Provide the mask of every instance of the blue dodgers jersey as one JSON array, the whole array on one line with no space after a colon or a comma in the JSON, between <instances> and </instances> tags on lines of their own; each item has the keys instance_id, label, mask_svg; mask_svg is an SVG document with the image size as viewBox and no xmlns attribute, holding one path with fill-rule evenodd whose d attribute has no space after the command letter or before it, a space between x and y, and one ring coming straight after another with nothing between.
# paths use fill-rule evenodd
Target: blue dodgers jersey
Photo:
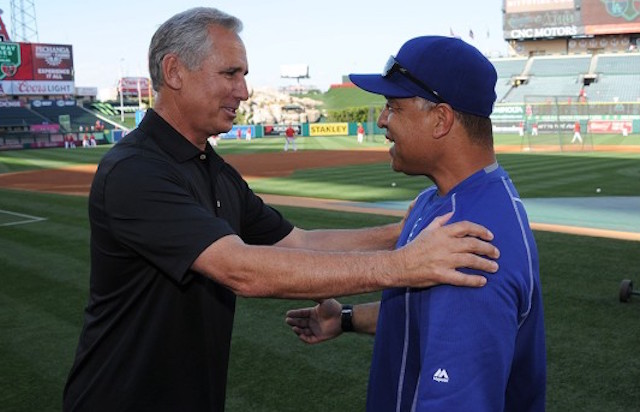
<instances>
[{"instance_id":1,"label":"blue dodgers jersey","mask_svg":"<svg viewBox=\"0 0 640 412\"><path fill-rule=\"evenodd\" d=\"M545 407L546 359L543 316L537 250L523 205L507 173L495 164L474 174L455 187L445 196L439 196L434 186L421 193L403 228L397 247L407 244L436 217L453 210L452 222L467 220L481 224L490 229L495 237L493 243L500 249L499 272L487 275L488 282L483 288L467 288L444 285L423 289L397 288L383 292L376 334L367 399L367 412L409 411L543 411Z\"/></svg>"}]
</instances>

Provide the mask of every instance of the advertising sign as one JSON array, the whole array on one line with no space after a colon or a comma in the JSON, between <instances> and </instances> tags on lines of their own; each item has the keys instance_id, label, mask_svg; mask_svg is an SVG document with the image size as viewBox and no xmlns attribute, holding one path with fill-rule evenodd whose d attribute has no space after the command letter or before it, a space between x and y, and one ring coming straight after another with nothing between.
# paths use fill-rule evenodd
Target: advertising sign
<instances>
[{"instance_id":1,"label":"advertising sign","mask_svg":"<svg viewBox=\"0 0 640 412\"><path fill-rule=\"evenodd\" d=\"M636 0L612 0L586 1L582 0L582 15L585 28L585 34L592 35L605 34L636 33L640 31L640 1Z\"/></svg>"},{"instance_id":2,"label":"advertising sign","mask_svg":"<svg viewBox=\"0 0 640 412\"><path fill-rule=\"evenodd\" d=\"M150 79L143 77L124 77L120 79L118 87L122 90L123 96L137 96L145 97L149 96L150 90Z\"/></svg>"},{"instance_id":3,"label":"advertising sign","mask_svg":"<svg viewBox=\"0 0 640 412\"><path fill-rule=\"evenodd\" d=\"M72 95L75 91L74 82L73 59L72 46L34 43L22 43L0 42L0 90L7 95Z\"/></svg>"},{"instance_id":4,"label":"advertising sign","mask_svg":"<svg viewBox=\"0 0 640 412\"><path fill-rule=\"evenodd\" d=\"M517 40L541 38L567 37L585 35L633 33L640 31L640 1L636 0L505 0L504 5L503 32L505 40Z\"/></svg>"},{"instance_id":5,"label":"advertising sign","mask_svg":"<svg viewBox=\"0 0 640 412\"><path fill-rule=\"evenodd\" d=\"M44 80L48 81L52 80L73 81L73 63L71 46L43 44L32 44L32 57L34 69L34 80Z\"/></svg>"},{"instance_id":6,"label":"advertising sign","mask_svg":"<svg viewBox=\"0 0 640 412\"><path fill-rule=\"evenodd\" d=\"M632 129L632 120L624 121L595 120L590 120L588 124L588 133L618 134L622 134L624 130L631 131Z\"/></svg>"},{"instance_id":7,"label":"advertising sign","mask_svg":"<svg viewBox=\"0 0 640 412\"><path fill-rule=\"evenodd\" d=\"M0 81L6 77L10 77L16 74L18 68L21 64L21 60L20 45L17 43L0 42Z\"/></svg>"},{"instance_id":8,"label":"advertising sign","mask_svg":"<svg viewBox=\"0 0 640 412\"><path fill-rule=\"evenodd\" d=\"M310 124L309 127L310 136L326 136L331 135L348 136L348 123L317 123L315 124Z\"/></svg>"},{"instance_id":9,"label":"advertising sign","mask_svg":"<svg viewBox=\"0 0 640 412\"><path fill-rule=\"evenodd\" d=\"M285 136L285 132L288 126L284 124L275 124L271 125L264 125L263 132L264 136ZM302 134L301 125L292 125L296 135L299 136Z\"/></svg>"}]
</instances>

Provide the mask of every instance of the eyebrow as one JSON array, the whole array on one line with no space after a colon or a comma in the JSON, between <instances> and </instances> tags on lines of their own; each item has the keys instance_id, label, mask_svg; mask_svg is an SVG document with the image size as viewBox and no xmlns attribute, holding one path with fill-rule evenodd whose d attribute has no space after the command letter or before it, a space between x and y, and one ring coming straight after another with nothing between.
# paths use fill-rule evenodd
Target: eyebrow
<instances>
[{"instance_id":1,"label":"eyebrow","mask_svg":"<svg viewBox=\"0 0 640 412\"><path fill-rule=\"evenodd\" d=\"M224 74L233 74L242 73L245 77L249 72L247 68L247 70L243 70L243 68L239 66L229 66L227 67L222 68L217 72Z\"/></svg>"}]
</instances>

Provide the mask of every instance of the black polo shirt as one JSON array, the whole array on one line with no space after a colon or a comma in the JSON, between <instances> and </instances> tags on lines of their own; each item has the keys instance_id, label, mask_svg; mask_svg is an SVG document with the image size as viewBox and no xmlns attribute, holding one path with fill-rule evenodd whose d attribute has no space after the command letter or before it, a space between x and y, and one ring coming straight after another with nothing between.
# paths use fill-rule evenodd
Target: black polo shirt
<instances>
[{"instance_id":1,"label":"black polo shirt","mask_svg":"<svg viewBox=\"0 0 640 412\"><path fill-rule=\"evenodd\" d=\"M236 296L225 287L190 270L192 263L211 243L226 235L237 234L248 244L274 244L291 232L293 226L252 192L240 175L208 146L203 153L194 146L153 111L149 110L139 127L114 146L102 159L93 182L89 202L89 214L91 226L91 262L90 295L75 360L64 393L64 411L223 411L229 352Z\"/></svg>"}]
</instances>

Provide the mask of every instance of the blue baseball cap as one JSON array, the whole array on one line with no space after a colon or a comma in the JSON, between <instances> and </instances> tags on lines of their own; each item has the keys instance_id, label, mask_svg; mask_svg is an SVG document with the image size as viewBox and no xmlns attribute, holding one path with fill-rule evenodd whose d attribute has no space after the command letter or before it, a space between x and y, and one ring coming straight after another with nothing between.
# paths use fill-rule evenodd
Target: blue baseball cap
<instances>
[{"instance_id":1,"label":"blue baseball cap","mask_svg":"<svg viewBox=\"0 0 640 412\"><path fill-rule=\"evenodd\" d=\"M406 98L418 96L436 103L448 103L454 110L488 118L492 112L496 96L495 89L497 74L493 65L479 50L458 38L439 36L422 36L407 41L400 49L397 55L389 58L382 74L349 74L350 80L361 89L390 98Z\"/></svg>"}]
</instances>

